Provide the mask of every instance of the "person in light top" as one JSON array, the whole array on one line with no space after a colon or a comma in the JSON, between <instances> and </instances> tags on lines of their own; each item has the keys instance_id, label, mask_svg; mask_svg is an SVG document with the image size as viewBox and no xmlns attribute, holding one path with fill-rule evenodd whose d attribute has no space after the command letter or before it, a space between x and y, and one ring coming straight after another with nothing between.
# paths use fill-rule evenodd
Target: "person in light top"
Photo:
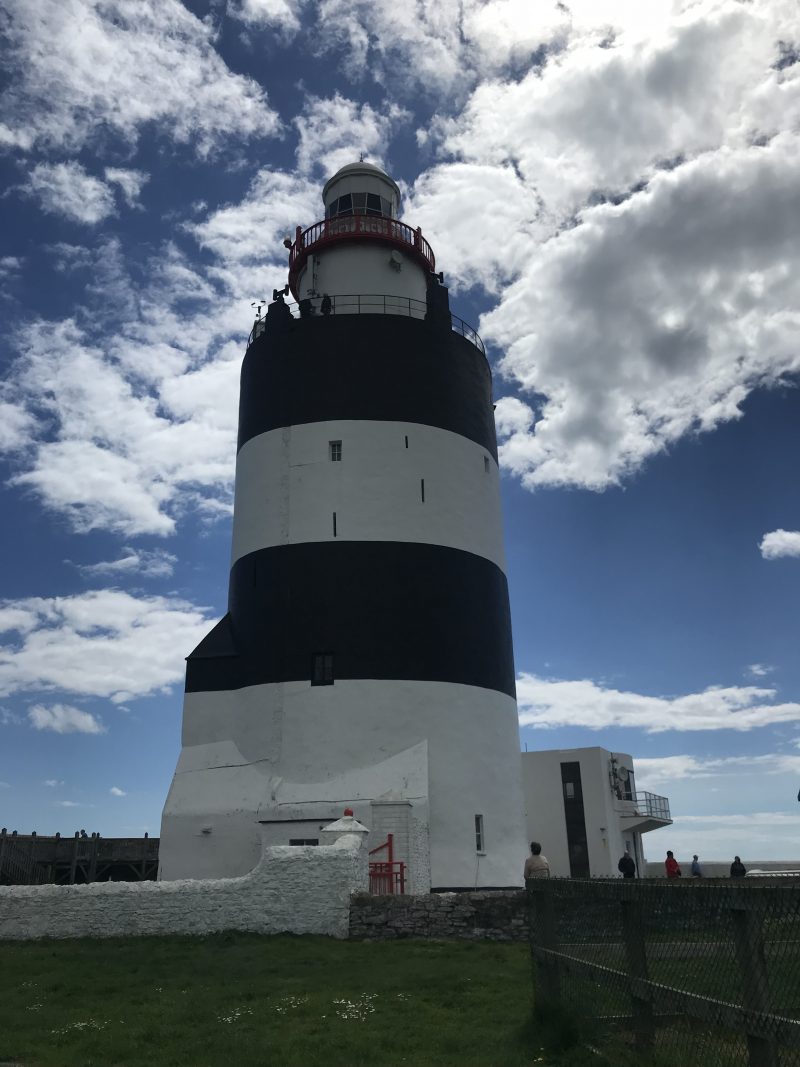
<instances>
[{"instance_id":1,"label":"person in light top","mask_svg":"<svg viewBox=\"0 0 800 1067\"><path fill-rule=\"evenodd\" d=\"M548 860L541 852L541 844L537 842L531 842L530 847L531 855L527 857L524 866L524 877L526 880L534 878L550 878L550 866Z\"/></svg>"}]
</instances>

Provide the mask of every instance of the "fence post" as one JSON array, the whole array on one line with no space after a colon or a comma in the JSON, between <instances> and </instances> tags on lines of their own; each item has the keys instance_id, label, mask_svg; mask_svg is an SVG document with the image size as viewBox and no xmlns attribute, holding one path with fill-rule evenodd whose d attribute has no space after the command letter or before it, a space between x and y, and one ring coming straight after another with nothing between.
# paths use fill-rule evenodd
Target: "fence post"
<instances>
[{"instance_id":1,"label":"fence post","mask_svg":"<svg viewBox=\"0 0 800 1067\"><path fill-rule=\"evenodd\" d=\"M75 884L77 864L77 855L79 846L80 834L77 830L74 835L74 839L70 865L69 885Z\"/></svg>"},{"instance_id":2,"label":"fence post","mask_svg":"<svg viewBox=\"0 0 800 1067\"><path fill-rule=\"evenodd\" d=\"M97 864L99 841L100 833L93 833L91 836L90 857L88 878L88 882L93 883L96 879Z\"/></svg>"},{"instance_id":3,"label":"fence post","mask_svg":"<svg viewBox=\"0 0 800 1067\"><path fill-rule=\"evenodd\" d=\"M3 871L3 865L6 848L7 829L4 826L0 832L0 877L2 877Z\"/></svg>"},{"instance_id":4,"label":"fence post","mask_svg":"<svg viewBox=\"0 0 800 1067\"><path fill-rule=\"evenodd\" d=\"M550 1005L558 1004L561 998L559 962L557 958L549 953L556 953L558 946L554 902L554 894L545 880L529 879L527 883L529 910L530 937L535 969L537 989L541 1002ZM548 954L544 959L535 951L537 947L546 950Z\"/></svg>"},{"instance_id":5,"label":"fence post","mask_svg":"<svg viewBox=\"0 0 800 1067\"><path fill-rule=\"evenodd\" d=\"M742 1003L745 1010L760 1014L770 1012L770 996L760 912L741 904L731 909L731 914L737 958L742 982ZM778 1067L778 1056L773 1042L761 1036L748 1033L747 1038L749 1067Z\"/></svg>"},{"instance_id":6,"label":"fence post","mask_svg":"<svg viewBox=\"0 0 800 1067\"><path fill-rule=\"evenodd\" d=\"M645 981L649 979L642 915L642 906L640 901L632 899L621 900L622 926L629 975L631 979L639 979ZM637 1049L643 1050L652 1047L654 1031L652 1001L635 993L636 983L632 981L630 994Z\"/></svg>"}]
</instances>

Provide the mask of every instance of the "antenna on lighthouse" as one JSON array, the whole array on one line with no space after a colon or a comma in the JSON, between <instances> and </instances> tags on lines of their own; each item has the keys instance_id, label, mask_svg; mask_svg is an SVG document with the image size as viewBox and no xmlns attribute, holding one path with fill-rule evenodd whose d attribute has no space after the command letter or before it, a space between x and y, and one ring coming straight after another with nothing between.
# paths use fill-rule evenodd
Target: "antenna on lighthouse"
<instances>
[{"instance_id":1,"label":"antenna on lighthouse","mask_svg":"<svg viewBox=\"0 0 800 1067\"><path fill-rule=\"evenodd\" d=\"M256 321L261 321L261 310L263 305L267 303L266 298L258 298L257 301L251 302L251 307L257 308L257 317Z\"/></svg>"}]
</instances>

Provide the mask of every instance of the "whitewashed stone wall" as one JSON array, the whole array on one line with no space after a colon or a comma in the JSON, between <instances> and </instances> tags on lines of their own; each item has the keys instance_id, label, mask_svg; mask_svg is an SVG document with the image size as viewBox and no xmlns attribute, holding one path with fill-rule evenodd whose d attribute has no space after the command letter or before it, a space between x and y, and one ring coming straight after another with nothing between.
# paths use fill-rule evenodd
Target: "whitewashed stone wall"
<instances>
[{"instance_id":1,"label":"whitewashed stone wall","mask_svg":"<svg viewBox=\"0 0 800 1067\"><path fill-rule=\"evenodd\" d=\"M0 940L175 934L205 934L229 929L262 933L320 934L347 938L351 893L368 889L366 833L343 833L333 844L314 847L265 846L259 864L246 876L231 879L134 883L110 882L68 886L22 886L0 887Z\"/></svg>"}]
</instances>

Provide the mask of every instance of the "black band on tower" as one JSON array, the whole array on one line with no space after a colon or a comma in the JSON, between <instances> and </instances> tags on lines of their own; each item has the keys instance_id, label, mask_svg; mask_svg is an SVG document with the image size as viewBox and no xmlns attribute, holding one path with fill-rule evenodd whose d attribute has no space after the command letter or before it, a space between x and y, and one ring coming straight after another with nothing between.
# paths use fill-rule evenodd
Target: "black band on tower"
<instances>
[{"instance_id":1,"label":"black band on tower","mask_svg":"<svg viewBox=\"0 0 800 1067\"><path fill-rule=\"evenodd\" d=\"M297 320L288 318L274 328L268 319L266 330L249 346L242 368L238 448L256 435L284 426L338 420L364 420L418 423L454 432L481 444L496 460L497 450L492 405L491 373L485 357L475 345L455 332L418 319L368 314Z\"/></svg>"},{"instance_id":2,"label":"black band on tower","mask_svg":"<svg viewBox=\"0 0 800 1067\"><path fill-rule=\"evenodd\" d=\"M457 683L493 689L515 697L514 669L506 577L497 566L481 556L450 548L416 543L342 541L286 545L257 551L238 560L231 571L230 612L227 625L217 628L190 656L187 665L187 692L223 690L264 683L310 680L314 655L332 654L334 679L405 679Z\"/></svg>"}]
</instances>

